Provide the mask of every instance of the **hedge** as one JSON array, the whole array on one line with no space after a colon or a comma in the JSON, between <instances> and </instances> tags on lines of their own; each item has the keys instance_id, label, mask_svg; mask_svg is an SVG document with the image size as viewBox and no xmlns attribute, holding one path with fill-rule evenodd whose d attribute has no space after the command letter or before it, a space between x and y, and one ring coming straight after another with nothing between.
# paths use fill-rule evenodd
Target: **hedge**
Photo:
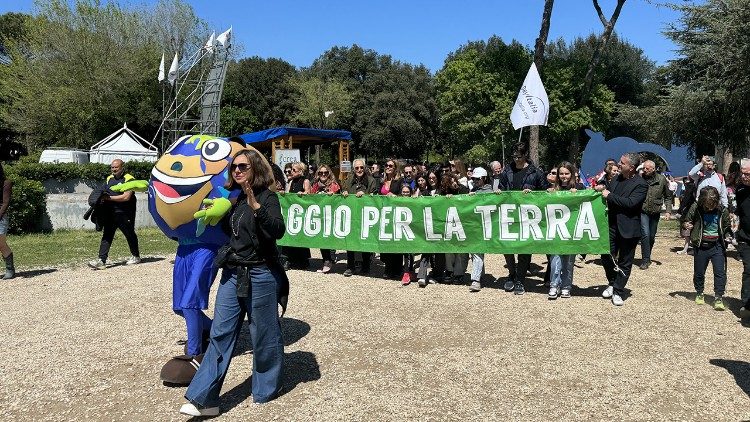
<instances>
[{"instance_id":1,"label":"hedge","mask_svg":"<svg viewBox=\"0 0 750 422\"><path fill-rule=\"evenodd\" d=\"M10 209L10 223L9 232L15 234L20 234L36 232L41 232L43 227L43 223L46 216L46 194L43 186L41 182L34 180L28 180L16 174L8 173L7 178L13 182Z\"/></svg>"}]
</instances>

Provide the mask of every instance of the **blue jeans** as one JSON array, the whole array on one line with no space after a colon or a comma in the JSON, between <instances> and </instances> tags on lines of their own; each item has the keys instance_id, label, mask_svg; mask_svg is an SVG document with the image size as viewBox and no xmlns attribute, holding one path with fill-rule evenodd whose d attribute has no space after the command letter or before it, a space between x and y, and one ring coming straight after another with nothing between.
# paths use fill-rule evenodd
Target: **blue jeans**
<instances>
[{"instance_id":1,"label":"blue jeans","mask_svg":"<svg viewBox=\"0 0 750 422\"><path fill-rule=\"evenodd\" d=\"M550 275L550 287L556 287L569 290L572 289L573 273L575 259L576 255L551 255L549 259Z\"/></svg>"},{"instance_id":2,"label":"blue jeans","mask_svg":"<svg viewBox=\"0 0 750 422\"><path fill-rule=\"evenodd\" d=\"M198 370L186 392L185 398L200 408L213 407L218 406L220 390L232 358L232 355L246 312L250 319L250 332L253 351L252 390L253 402L262 403L272 400L281 391L283 364L283 345L280 322L277 309L277 300L280 275L269 270L267 266L263 265L249 270L250 280L250 293L248 298L237 298L237 278L234 270L224 269L217 294L209 347Z\"/></svg>"},{"instance_id":3,"label":"blue jeans","mask_svg":"<svg viewBox=\"0 0 750 422\"><path fill-rule=\"evenodd\" d=\"M641 243L642 261L650 261L652 249L655 242L655 238L660 217L660 213L653 214L641 213Z\"/></svg>"}]
</instances>

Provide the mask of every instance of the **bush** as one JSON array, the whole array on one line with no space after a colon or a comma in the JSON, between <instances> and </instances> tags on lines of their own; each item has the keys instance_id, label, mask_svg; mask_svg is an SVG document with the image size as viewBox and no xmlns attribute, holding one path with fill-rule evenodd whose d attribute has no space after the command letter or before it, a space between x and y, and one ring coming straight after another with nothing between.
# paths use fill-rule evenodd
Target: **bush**
<instances>
[{"instance_id":1,"label":"bush","mask_svg":"<svg viewBox=\"0 0 750 422\"><path fill-rule=\"evenodd\" d=\"M6 172L9 174L14 174L29 180L33 180L42 182L48 179L54 179L60 181L79 179L98 181L103 181L111 174L109 165L97 163L82 164L68 163L44 163L32 162L29 160L21 160L14 164L6 166ZM129 162L125 164L126 172L131 174L137 179L148 180L154 163L139 161Z\"/></svg>"},{"instance_id":2,"label":"bush","mask_svg":"<svg viewBox=\"0 0 750 422\"><path fill-rule=\"evenodd\" d=\"M9 231L14 234L20 234L43 231L43 225L46 214L46 194L41 182L34 180L28 180L16 174L9 173L7 178L13 182L11 200L9 209L10 215L10 226Z\"/></svg>"}]
</instances>

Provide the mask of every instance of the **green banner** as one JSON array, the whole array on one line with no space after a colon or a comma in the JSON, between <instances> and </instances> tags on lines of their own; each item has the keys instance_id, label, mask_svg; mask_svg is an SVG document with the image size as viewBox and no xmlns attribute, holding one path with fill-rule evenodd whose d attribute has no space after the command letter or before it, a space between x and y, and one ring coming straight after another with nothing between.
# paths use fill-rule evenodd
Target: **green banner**
<instances>
[{"instance_id":1,"label":"green banner","mask_svg":"<svg viewBox=\"0 0 750 422\"><path fill-rule=\"evenodd\" d=\"M606 207L600 193L590 190L582 190L574 193L566 192L515 192L429 197L348 196L317 194L280 194L279 198L286 225L286 235L279 241L279 245L341 250L394 253L451 253L540 254L600 254L609 252L609 240Z\"/></svg>"}]
</instances>

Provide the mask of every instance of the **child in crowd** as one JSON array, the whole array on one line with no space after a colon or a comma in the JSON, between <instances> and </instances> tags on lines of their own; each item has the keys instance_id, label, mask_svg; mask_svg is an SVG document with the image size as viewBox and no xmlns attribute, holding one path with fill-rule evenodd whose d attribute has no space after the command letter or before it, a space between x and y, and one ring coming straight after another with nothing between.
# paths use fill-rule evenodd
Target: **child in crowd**
<instances>
[{"instance_id":1,"label":"child in crowd","mask_svg":"<svg viewBox=\"0 0 750 422\"><path fill-rule=\"evenodd\" d=\"M547 299L554 300L560 297L567 298L571 297L574 263L576 255L552 255L549 257L550 279L550 287ZM574 165L567 161L561 163L557 168L556 177L553 186L548 189L549 192L568 191L574 193L579 189L583 189L582 185L576 181L575 176L578 172Z\"/></svg>"},{"instance_id":2,"label":"child in crowd","mask_svg":"<svg viewBox=\"0 0 750 422\"><path fill-rule=\"evenodd\" d=\"M726 280L726 238L731 235L731 227L728 209L720 205L719 191L714 186L708 186L701 189L697 202L692 205L683 220L683 228L691 230L690 239L691 245L694 249L694 269L693 280L696 293L695 303L701 305L705 303L704 290L705 274L709 260L712 264L714 277L714 309L720 311L724 310L723 296L725 292Z\"/></svg>"},{"instance_id":3,"label":"child in crowd","mask_svg":"<svg viewBox=\"0 0 750 422\"><path fill-rule=\"evenodd\" d=\"M472 190L469 195L493 193L493 189L489 179L487 171L483 167L478 167L473 169L471 178L472 182ZM472 261L471 282L469 290L471 292L477 292L481 290L481 277L484 273L484 253L472 253L471 256Z\"/></svg>"}]
</instances>

